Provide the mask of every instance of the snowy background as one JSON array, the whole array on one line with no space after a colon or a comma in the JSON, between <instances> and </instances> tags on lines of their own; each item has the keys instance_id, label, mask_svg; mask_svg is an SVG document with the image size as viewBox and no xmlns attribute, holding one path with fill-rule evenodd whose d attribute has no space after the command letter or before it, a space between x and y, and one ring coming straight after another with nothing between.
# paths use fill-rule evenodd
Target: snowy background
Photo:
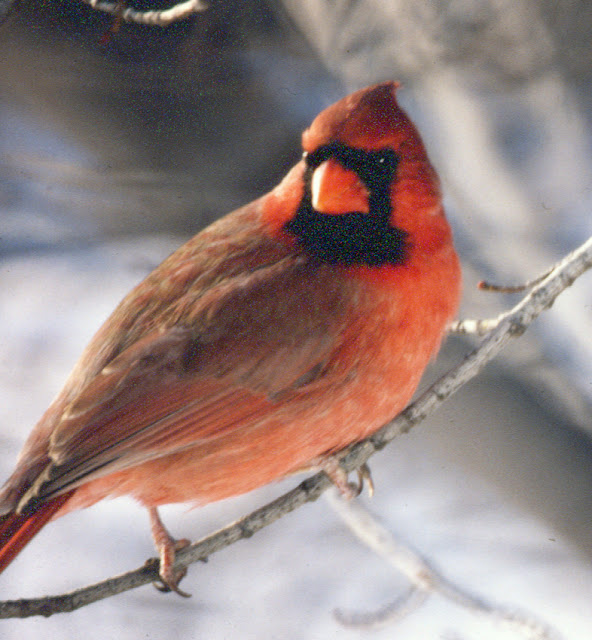
<instances>
[{"instance_id":1,"label":"snowy background","mask_svg":"<svg viewBox=\"0 0 592 640\"><path fill-rule=\"evenodd\" d=\"M27 1L0 30L0 476L7 477L24 438L60 387L83 347L120 298L175 247L210 221L270 189L299 156L299 134L319 110L354 89L385 79L401 79L400 100L417 124L444 183L447 207L465 270L464 315L489 317L518 299L475 290L482 277L511 284L533 277L592 234L592 51L589 41L592 11L586 2L333 0L212 1L210 11L164 31L125 25L105 46L98 43L111 22L75 0ZM592 280L588 273L525 336L427 422L393 443L370 462L378 491L368 506L391 528L456 583L504 607L533 613L571 640L592 635L592 420ZM406 591L406 581L355 539L323 498L192 569L182 586L194 596L187 601L145 587L52 619L0 621L0 638L244 639L501 639L521 637L435 596L405 620L379 630L344 629L333 617L333 610L375 611ZM154 553L146 514L130 501L117 499L68 516L48 526L0 578L0 599L58 594L139 566ZM175 536L196 539L263 504L298 482L293 478L238 499L192 511L177 506L164 509L165 521ZM450 339L430 376L459 360L471 343Z\"/></svg>"}]
</instances>

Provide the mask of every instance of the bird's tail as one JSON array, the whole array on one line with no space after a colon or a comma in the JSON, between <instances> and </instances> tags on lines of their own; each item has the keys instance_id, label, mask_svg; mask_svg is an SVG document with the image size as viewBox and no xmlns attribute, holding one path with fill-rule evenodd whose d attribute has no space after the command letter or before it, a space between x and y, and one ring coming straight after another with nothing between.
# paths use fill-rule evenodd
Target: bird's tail
<instances>
[{"instance_id":1,"label":"bird's tail","mask_svg":"<svg viewBox=\"0 0 592 640\"><path fill-rule=\"evenodd\" d=\"M74 493L73 490L64 494L59 495L39 505L32 511L21 513L11 512L0 517L0 573L8 566L26 545L40 530L62 507Z\"/></svg>"}]
</instances>

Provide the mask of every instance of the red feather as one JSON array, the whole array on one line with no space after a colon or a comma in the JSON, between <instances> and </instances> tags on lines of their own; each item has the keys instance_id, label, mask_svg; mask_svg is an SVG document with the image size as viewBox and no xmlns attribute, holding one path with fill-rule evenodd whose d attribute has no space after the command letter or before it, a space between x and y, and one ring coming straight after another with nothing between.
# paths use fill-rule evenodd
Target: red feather
<instances>
[{"instance_id":1,"label":"red feather","mask_svg":"<svg viewBox=\"0 0 592 640\"><path fill-rule=\"evenodd\" d=\"M74 492L73 490L43 503L34 511L20 514L12 512L0 517L0 573L4 570L28 543L55 514L62 508Z\"/></svg>"}]
</instances>

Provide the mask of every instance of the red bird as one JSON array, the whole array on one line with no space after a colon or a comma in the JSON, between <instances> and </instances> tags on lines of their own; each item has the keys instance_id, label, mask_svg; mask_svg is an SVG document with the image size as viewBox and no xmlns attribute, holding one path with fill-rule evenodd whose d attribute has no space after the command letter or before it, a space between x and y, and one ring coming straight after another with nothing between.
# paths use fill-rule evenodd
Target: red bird
<instances>
[{"instance_id":1,"label":"red bird","mask_svg":"<svg viewBox=\"0 0 592 640\"><path fill-rule=\"evenodd\" d=\"M173 568L176 545L160 521L156 507L166 503L187 502L200 505L243 493L311 465L330 467L331 454L372 433L406 406L457 309L460 289L460 268L442 206L439 182L416 129L395 101L396 83L388 82L355 92L323 111L303 135L303 157L273 191L217 221L177 250L127 295L91 341L61 391L28 438L13 473L0 494L0 571L6 567L43 525L51 519L111 496L131 495L150 510L153 536L161 557L160 575L165 585L177 591L180 577Z\"/></svg>"}]
</instances>

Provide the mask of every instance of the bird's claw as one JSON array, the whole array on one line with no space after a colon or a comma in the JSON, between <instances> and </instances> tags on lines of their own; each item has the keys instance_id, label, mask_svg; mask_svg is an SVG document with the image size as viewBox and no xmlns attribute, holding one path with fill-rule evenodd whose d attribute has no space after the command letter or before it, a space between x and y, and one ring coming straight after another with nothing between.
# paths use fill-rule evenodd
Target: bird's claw
<instances>
[{"instance_id":1,"label":"bird's claw","mask_svg":"<svg viewBox=\"0 0 592 640\"><path fill-rule=\"evenodd\" d=\"M191 597L191 594L182 590L179 586L179 582L184 578L187 572L187 568L184 568L175 572L167 572L167 575L159 574L160 582L154 582L153 585L158 591L165 593L174 592L185 598Z\"/></svg>"},{"instance_id":2,"label":"bird's claw","mask_svg":"<svg viewBox=\"0 0 592 640\"><path fill-rule=\"evenodd\" d=\"M357 487L359 496L362 492L366 482L368 489L368 496L373 498L375 487L370 468L367 463L364 463L356 470L358 478L358 483Z\"/></svg>"},{"instance_id":3,"label":"bird's claw","mask_svg":"<svg viewBox=\"0 0 592 640\"><path fill-rule=\"evenodd\" d=\"M367 483L369 496L372 497L374 493L374 485L369 466L364 462L356 471L358 479L358 483L349 482L348 475L339 464L339 460L333 457L328 457L322 462L321 467L345 499L349 500L357 497L362 493L365 483Z\"/></svg>"},{"instance_id":4,"label":"bird's claw","mask_svg":"<svg viewBox=\"0 0 592 640\"><path fill-rule=\"evenodd\" d=\"M170 538L173 547L172 552L172 561L169 562L171 549L161 550L160 566L159 573L160 582L153 583L155 588L164 593L174 592L183 597L188 598L192 595L180 589L179 584L187 573L187 567L177 570L174 569L175 552L188 546L191 542L186 539L175 540Z\"/></svg>"}]
</instances>

